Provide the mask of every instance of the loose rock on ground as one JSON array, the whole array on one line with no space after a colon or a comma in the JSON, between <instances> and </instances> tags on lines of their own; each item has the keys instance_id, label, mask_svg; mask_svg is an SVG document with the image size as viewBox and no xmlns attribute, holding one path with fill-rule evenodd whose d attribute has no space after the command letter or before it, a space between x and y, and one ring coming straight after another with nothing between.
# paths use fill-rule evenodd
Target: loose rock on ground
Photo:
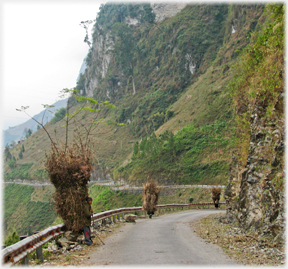
<instances>
[{"instance_id":1,"label":"loose rock on ground","mask_svg":"<svg viewBox=\"0 0 288 269\"><path fill-rule=\"evenodd\" d=\"M285 250L283 244L279 243L275 244L271 244L272 240L270 239L259 236L256 231L245 231L235 226L235 223L228 223L225 216L225 213L220 213L211 215L196 222L190 224L196 234L210 243L216 244L222 247L225 252L236 261L245 265L251 265L285 266Z\"/></svg>"}]
</instances>

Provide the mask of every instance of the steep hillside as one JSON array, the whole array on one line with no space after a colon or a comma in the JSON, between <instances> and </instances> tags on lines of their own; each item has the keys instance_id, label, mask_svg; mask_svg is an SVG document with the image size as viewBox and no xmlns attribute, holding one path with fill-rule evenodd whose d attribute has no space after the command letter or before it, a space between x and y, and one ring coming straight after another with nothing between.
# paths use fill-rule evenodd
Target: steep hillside
<instances>
[{"instance_id":1,"label":"steep hillside","mask_svg":"<svg viewBox=\"0 0 288 269\"><path fill-rule=\"evenodd\" d=\"M113 109L105 110L98 116L104 119L107 124L97 124L93 132L95 177L103 179L111 177L115 179L123 178L140 184L150 176L162 182L194 183L203 182L214 184L225 184L228 178L228 169L235 140L235 132L232 126L233 116L231 104L232 100L227 84L233 75L230 67L237 57L237 50L242 50L248 43L248 35L256 29L261 22L264 5L179 5L176 14L171 11L169 4L104 4L101 8L94 26L93 43L86 60L87 67L85 73L81 75L76 87L80 95L93 97L99 101L108 100L117 106ZM16 163L5 164L5 179L22 178L45 179L44 167L45 151L49 150L50 142L43 130L39 130L24 142L25 150L22 158L18 157L20 146L16 146L10 153L16 158ZM64 119L53 125L49 123L45 127L54 136L54 128L59 141L65 137ZM83 124L92 119L93 115L83 114L77 119ZM75 99L71 99L71 112L81 105ZM69 139L73 138L73 126L70 126ZM146 150L142 141L148 141ZM163 10L164 17L159 16Z\"/></svg>"},{"instance_id":2,"label":"steep hillside","mask_svg":"<svg viewBox=\"0 0 288 269\"><path fill-rule=\"evenodd\" d=\"M16 184L7 184L3 192L4 211L3 226L4 231L6 236L14 231L21 235L38 231L50 226L52 224L56 217L54 210L49 201L52 197L51 194L54 190L49 187L41 187L35 188L31 186ZM47 194L43 197L43 193Z\"/></svg>"},{"instance_id":3,"label":"steep hillside","mask_svg":"<svg viewBox=\"0 0 288 269\"><path fill-rule=\"evenodd\" d=\"M235 68L237 72L230 85L233 90L233 97L236 115L237 141L237 149L233 155L233 161L230 168L229 181L225 194L228 204L228 220L236 222L245 229L254 228L261 236L270 238L272 244L284 243L285 224L284 207L285 203L284 172L285 119L284 110L284 43L285 7L280 4L271 4L266 7L267 18L261 30L253 35L250 44L243 52Z\"/></svg>"}]
</instances>

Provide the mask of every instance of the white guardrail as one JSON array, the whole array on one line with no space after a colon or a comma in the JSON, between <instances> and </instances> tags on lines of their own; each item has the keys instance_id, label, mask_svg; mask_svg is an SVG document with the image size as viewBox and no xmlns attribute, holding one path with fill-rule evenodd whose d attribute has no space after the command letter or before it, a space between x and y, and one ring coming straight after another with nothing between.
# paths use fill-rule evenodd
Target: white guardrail
<instances>
[{"instance_id":1,"label":"white guardrail","mask_svg":"<svg viewBox=\"0 0 288 269\"><path fill-rule=\"evenodd\" d=\"M7 247L2 250L2 264L6 266L11 266L15 264L24 258L30 253L42 247L42 245L64 233L64 224L59 224L59 225L48 228L36 234L30 236L12 245ZM141 207L133 207L129 208L122 208L103 212L94 214L91 219L99 221L107 218L115 216L121 214L137 212L146 211ZM157 209L173 208L178 207L186 207L197 206L214 205L212 202L210 203L201 203L179 204L157 205ZM222 202L221 204L226 204Z\"/></svg>"}]
</instances>

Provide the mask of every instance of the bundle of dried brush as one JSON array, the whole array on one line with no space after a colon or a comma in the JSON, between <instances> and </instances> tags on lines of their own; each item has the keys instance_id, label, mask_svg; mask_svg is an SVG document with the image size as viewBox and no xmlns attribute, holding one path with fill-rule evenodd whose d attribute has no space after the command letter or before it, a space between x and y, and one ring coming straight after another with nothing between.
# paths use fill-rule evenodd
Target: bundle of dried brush
<instances>
[{"instance_id":1,"label":"bundle of dried brush","mask_svg":"<svg viewBox=\"0 0 288 269\"><path fill-rule=\"evenodd\" d=\"M161 190L154 181L152 181L145 184L143 184L144 190L144 195L142 199L143 201L143 206L142 204L143 209L147 211L148 215L153 214L157 210L156 207L159 197L160 192Z\"/></svg>"},{"instance_id":2,"label":"bundle of dried brush","mask_svg":"<svg viewBox=\"0 0 288 269\"><path fill-rule=\"evenodd\" d=\"M216 187L212 188L212 199L215 205L216 200L218 200L218 202L219 202L221 194L221 189L220 187L216 188L214 188Z\"/></svg>"},{"instance_id":3,"label":"bundle of dried brush","mask_svg":"<svg viewBox=\"0 0 288 269\"><path fill-rule=\"evenodd\" d=\"M88 149L75 144L72 147L60 149L55 147L51 147L51 152L45 156L47 159L45 165L47 171L51 182L55 187L54 199L54 203L57 214L62 218L67 229L72 231L77 232L83 229L85 199L88 195L88 191L87 184L90 180L92 165L90 158L91 155Z\"/></svg>"}]
</instances>

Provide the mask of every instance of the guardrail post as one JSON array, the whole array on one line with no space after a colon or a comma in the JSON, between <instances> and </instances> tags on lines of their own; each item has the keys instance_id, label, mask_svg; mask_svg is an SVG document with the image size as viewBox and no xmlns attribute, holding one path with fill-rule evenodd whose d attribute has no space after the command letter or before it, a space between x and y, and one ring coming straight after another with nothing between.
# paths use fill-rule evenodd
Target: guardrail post
<instances>
[{"instance_id":1,"label":"guardrail post","mask_svg":"<svg viewBox=\"0 0 288 269\"><path fill-rule=\"evenodd\" d=\"M41 260L42 263L44 261L42 249L42 246L41 246L37 248L36 251L36 255L37 259Z\"/></svg>"},{"instance_id":2,"label":"guardrail post","mask_svg":"<svg viewBox=\"0 0 288 269\"><path fill-rule=\"evenodd\" d=\"M119 215L118 213L117 218L120 222L120 214Z\"/></svg>"},{"instance_id":3,"label":"guardrail post","mask_svg":"<svg viewBox=\"0 0 288 269\"><path fill-rule=\"evenodd\" d=\"M27 254L22 260L22 265L27 266L29 266L29 258Z\"/></svg>"},{"instance_id":4,"label":"guardrail post","mask_svg":"<svg viewBox=\"0 0 288 269\"><path fill-rule=\"evenodd\" d=\"M117 216L113 215L113 223L116 223L116 217Z\"/></svg>"},{"instance_id":5,"label":"guardrail post","mask_svg":"<svg viewBox=\"0 0 288 269\"><path fill-rule=\"evenodd\" d=\"M36 249L36 258L42 262L44 261L42 249L42 246L41 246L37 248ZM38 231L36 232L33 233L36 234L40 232Z\"/></svg>"}]
</instances>

